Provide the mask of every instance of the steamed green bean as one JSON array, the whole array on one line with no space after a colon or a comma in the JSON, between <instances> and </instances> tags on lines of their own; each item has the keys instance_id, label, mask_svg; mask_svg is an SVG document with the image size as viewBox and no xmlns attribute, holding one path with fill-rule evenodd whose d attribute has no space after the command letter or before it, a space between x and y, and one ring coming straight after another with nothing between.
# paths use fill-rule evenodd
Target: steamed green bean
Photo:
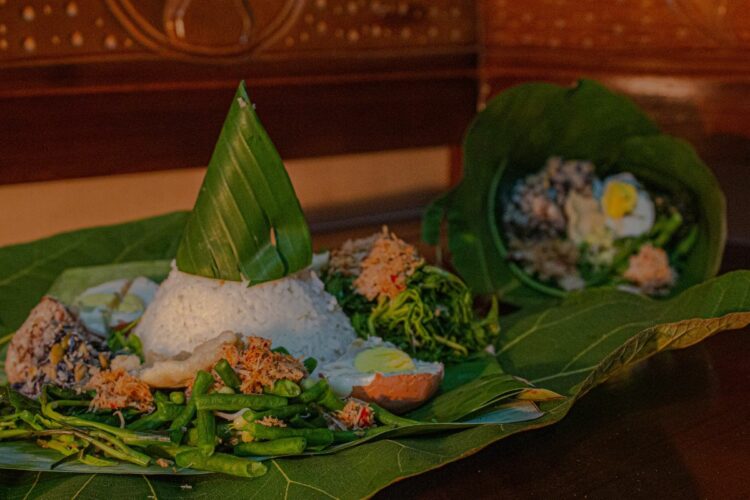
<instances>
[{"instance_id":1,"label":"steamed green bean","mask_svg":"<svg viewBox=\"0 0 750 500\"><path fill-rule=\"evenodd\" d=\"M246 408L259 411L285 407L289 401L286 398L274 395L258 394L224 394L215 393L211 394L195 395L196 408L200 410L227 411L237 411Z\"/></svg>"},{"instance_id":2,"label":"steamed green bean","mask_svg":"<svg viewBox=\"0 0 750 500\"><path fill-rule=\"evenodd\" d=\"M252 410L249 410L243 413L243 419L248 422L252 422L268 417L279 418L277 419L286 420L302 413L308 412L308 408L307 405L301 404L294 404L283 407L260 412L256 412Z\"/></svg>"},{"instance_id":3,"label":"steamed green bean","mask_svg":"<svg viewBox=\"0 0 750 500\"><path fill-rule=\"evenodd\" d=\"M214 368L217 373L224 383L227 386L235 390L239 390L242 381L226 359L221 359L215 364Z\"/></svg>"},{"instance_id":4,"label":"steamed green bean","mask_svg":"<svg viewBox=\"0 0 750 500\"><path fill-rule=\"evenodd\" d=\"M317 382L304 390L297 398L303 403L311 403L317 401L325 395L328 388L328 383L323 378Z\"/></svg>"},{"instance_id":5,"label":"steamed green bean","mask_svg":"<svg viewBox=\"0 0 750 500\"><path fill-rule=\"evenodd\" d=\"M270 441L263 441L259 442L255 441L247 443L240 443L234 447L234 454L240 456L266 456L295 455L303 453L307 445L307 440L303 437L289 437L287 438L282 438Z\"/></svg>"},{"instance_id":6,"label":"steamed green bean","mask_svg":"<svg viewBox=\"0 0 750 500\"><path fill-rule=\"evenodd\" d=\"M190 399L180 414L173 421L169 428L171 440L175 443L179 444L184 435L184 430L193 418L197 410L195 400L197 396L207 392L214 382L213 377L207 372L202 370L197 373L194 381L192 394Z\"/></svg>"},{"instance_id":7,"label":"steamed green bean","mask_svg":"<svg viewBox=\"0 0 750 500\"><path fill-rule=\"evenodd\" d=\"M256 440L272 440L293 437L301 437L305 438L309 446L327 446L334 442L333 432L327 428L305 429L301 429L285 427L272 427L254 423L247 423L241 428Z\"/></svg>"},{"instance_id":8,"label":"steamed green bean","mask_svg":"<svg viewBox=\"0 0 750 500\"><path fill-rule=\"evenodd\" d=\"M267 468L263 463L245 459L231 455L220 453L216 453L210 456L206 456L197 450L189 450L178 453L175 457L176 464L180 467L189 467L198 470L202 470L227 474L236 476L249 478L262 476L267 472Z\"/></svg>"},{"instance_id":9,"label":"steamed green bean","mask_svg":"<svg viewBox=\"0 0 750 500\"><path fill-rule=\"evenodd\" d=\"M266 394L274 395L289 398L298 397L302 391L299 385L290 380L283 379L275 381L271 387L265 389Z\"/></svg>"}]
</instances>

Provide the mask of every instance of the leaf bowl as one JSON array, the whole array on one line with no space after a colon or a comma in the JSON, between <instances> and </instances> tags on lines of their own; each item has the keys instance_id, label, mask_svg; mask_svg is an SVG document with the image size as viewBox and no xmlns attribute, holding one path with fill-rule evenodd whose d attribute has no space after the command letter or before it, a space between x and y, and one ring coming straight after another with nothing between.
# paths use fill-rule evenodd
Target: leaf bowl
<instances>
[{"instance_id":1,"label":"leaf bowl","mask_svg":"<svg viewBox=\"0 0 750 500\"><path fill-rule=\"evenodd\" d=\"M442 220L447 220L447 238L453 266L476 293L496 293L506 302L517 305L530 305L568 294L559 289L552 290L530 276L519 276L520 271L507 260L502 229L497 222L502 219L501 194L518 179L536 172L550 156L593 161L599 174L628 170L654 187L669 193L687 192L696 204L698 239L688 256L683 270L669 296L717 275L726 239L726 213L724 196L713 173L687 142L663 133L635 103L591 80L582 80L573 88L544 83L528 83L511 88L494 97L476 117L466 132L463 148L465 174L461 183L429 207L423 222L423 238L430 243L438 244Z\"/></svg>"}]
</instances>

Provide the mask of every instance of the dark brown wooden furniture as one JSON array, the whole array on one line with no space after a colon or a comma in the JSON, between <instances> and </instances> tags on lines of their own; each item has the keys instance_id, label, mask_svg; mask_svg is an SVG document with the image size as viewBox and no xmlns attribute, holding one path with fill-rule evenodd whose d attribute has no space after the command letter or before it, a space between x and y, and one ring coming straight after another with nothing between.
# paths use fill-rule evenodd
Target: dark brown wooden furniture
<instances>
[{"instance_id":1,"label":"dark brown wooden furniture","mask_svg":"<svg viewBox=\"0 0 750 500\"><path fill-rule=\"evenodd\" d=\"M238 80L245 79L265 125L285 158L457 143L476 106L476 31L475 4L470 0L409 1L317 0L112 0L38 1L5 0L0 2L0 136L4 145L0 161L0 183L7 183L205 165Z\"/></svg>"},{"instance_id":2,"label":"dark brown wooden furniture","mask_svg":"<svg viewBox=\"0 0 750 500\"><path fill-rule=\"evenodd\" d=\"M717 173L728 193L731 239L750 242L747 163L750 153L750 0L357 0L0 0L0 184L205 165L237 80L246 78L261 116L284 158L435 145L459 146L463 131L478 106L497 91L525 80L543 80L569 84L581 77L593 77L636 98L668 131L690 139ZM456 152L452 179L460 178L460 154Z\"/></svg>"}]
</instances>

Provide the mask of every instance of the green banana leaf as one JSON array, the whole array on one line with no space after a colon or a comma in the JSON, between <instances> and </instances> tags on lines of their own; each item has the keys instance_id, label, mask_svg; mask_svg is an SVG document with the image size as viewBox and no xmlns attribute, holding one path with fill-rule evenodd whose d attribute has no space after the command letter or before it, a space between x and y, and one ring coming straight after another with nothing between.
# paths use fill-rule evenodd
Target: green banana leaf
<instances>
[{"instance_id":1,"label":"green banana leaf","mask_svg":"<svg viewBox=\"0 0 750 500\"><path fill-rule=\"evenodd\" d=\"M497 293L504 302L525 306L549 302L551 297L519 280L509 266L499 227L499 197L517 179L539 170L550 156L589 159L603 172L628 170L651 185L673 192L684 190L692 194L698 206L699 239L687 259L685 269L672 293L676 294L717 274L726 238L725 199L713 174L686 142L660 133L656 126L634 103L593 81L582 80L575 88L568 88L542 83L525 84L510 89L493 98L468 128L464 141L464 177L458 186L437 200L427 209L423 222L423 239L432 244L438 244L442 221L447 220L447 237L453 266L476 293Z\"/></svg>"},{"instance_id":2,"label":"green banana leaf","mask_svg":"<svg viewBox=\"0 0 750 500\"><path fill-rule=\"evenodd\" d=\"M397 480L427 471L468 455L506 436L559 422L579 397L623 368L663 350L686 347L722 330L741 328L750 324L750 271L739 271L716 278L686 291L671 299L658 301L613 290L587 291L571 295L555 308L521 313L502 318L503 334L497 358L504 371L519 375L564 395L565 399L540 403L544 416L529 422L480 425L430 436L391 436L327 455L269 460L269 474L254 481L209 474L192 476L176 475L116 475L103 468L99 474L8 470L0 471L0 498L107 498L244 497L356 498L369 496ZM0 248L0 316L4 333L13 331L62 272L71 267L172 258L186 217L182 213L133 223L69 233L29 244ZM498 373L498 368L476 359L465 370L470 378ZM445 378L454 389L467 382L460 373L448 370Z\"/></svg>"},{"instance_id":3,"label":"green banana leaf","mask_svg":"<svg viewBox=\"0 0 750 500\"><path fill-rule=\"evenodd\" d=\"M312 248L309 230L300 205L282 161L261 123L247 94L244 82L240 82L211 159L194 208L190 215L177 252L176 262L179 269L185 272L211 278L238 281L245 280L255 284L280 278L308 266L312 258Z\"/></svg>"}]
</instances>

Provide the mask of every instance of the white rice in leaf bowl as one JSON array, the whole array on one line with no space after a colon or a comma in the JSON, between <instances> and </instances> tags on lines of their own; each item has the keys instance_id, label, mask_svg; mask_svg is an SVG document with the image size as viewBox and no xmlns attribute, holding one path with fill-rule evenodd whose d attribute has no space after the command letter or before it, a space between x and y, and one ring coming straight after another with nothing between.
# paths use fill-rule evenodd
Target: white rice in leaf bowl
<instances>
[{"instance_id":1,"label":"white rice in leaf bowl","mask_svg":"<svg viewBox=\"0 0 750 500\"><path fill-rule=\"evenodd\" d=\"M284 347L293 355L299 357L314 357L323 362L333 361L343 354L356 335L348 319L334 298L324 290L324 286L313 270L306 270L282 279L249 287L247 283L216 280L183 273L173 264L170 274L160 287L153 302L148 307L135 332L142 341L147 361L173 357L183 352L192 352L196 346L215 337L225 331L234 331L246 336L260 336L271 340L274 347Z\"/></svg>"}]
</instances>

